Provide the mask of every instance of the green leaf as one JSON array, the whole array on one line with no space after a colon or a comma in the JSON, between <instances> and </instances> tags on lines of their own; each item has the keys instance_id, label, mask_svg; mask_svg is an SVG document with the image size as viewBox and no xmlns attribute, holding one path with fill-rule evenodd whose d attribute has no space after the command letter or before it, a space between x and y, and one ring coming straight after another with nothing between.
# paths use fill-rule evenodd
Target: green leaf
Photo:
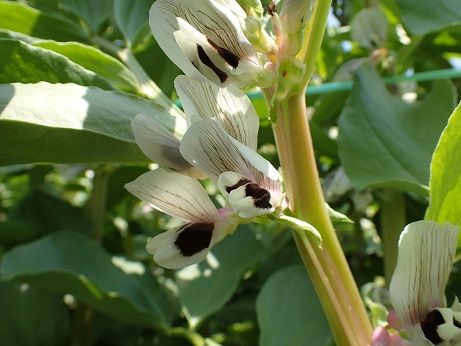
<instances>
[{"instance_id":1,"label":"green leaf","mask_svg":"<svg viewBox=\"0 0 461 346\"><path fill-rule=\"evenodd\" d=\"M106 91L92 87L85 87L74 84L51 84L42 82L35 84L10 84L0 85L0 156L0 165L42 162L64 163L81 162L149 162L135 143L130 124L133 117L141 112L153 117L167 128L172 129L176 127L174 109L169 113L153 103L138 97L113 91Z\"/></svg>"},{"instance_id":2,"label":"green leaf","mask_svg":"<svg viewBox=\"0 0 461 346\"><path fill-rule=\"evenodd\" d=\"M137 93L138 89L138 84L136 78L130 70L118 60L96 48L75 42L68 42L62 43L54 41L40 41L33 44L36 46L51 50L65 56L75 63L80 65L108 81L116 88L122 91Z\"/></svg>"},{"instance_id":3,"label":"green leaf","mask_svg":"<svg viewBox=\"0 0 461 346\"><path fill-rule=\"evenodd\" d=\"M87 25L92 33L97 33L99 30L101 25L104 21L108 20L112 12L113 0L100 0L96 1L80 0L59 0L62 8L76 15L85 21Z\"/></svg>"},{"instance_id":4,"label":"green leaf","mask_svg":"<svg viewBox=\"0 0 461 346\"><path fill-rule=\"evenodd\" d=\"M131 44L136 41L138 41L140 34L141 36L146 32L145 27L148 26L149 10L153 2L152 0L138 0L134 2L130 2L125 0L114 0L114 12L116 24L122 32L126 40ZM150 28L147 33L151 36Z\"/></svg>"},{"instance_id":5,"label":"green leaf","mask_svg":"<svg viewBox=\"0 0 461 346\"><path fill-rule=\"evenodd\" d=\"M194 327L205 318L221 309L232 296L236 290L244 272L253 264L263 256L264 252L263 245L256 239L254 234L248 226L242 226L233 235L228 237L221 243L216 246L206 260L198 264L188 267L176 272L176 280L179 291L179 298L185 310L188 319L191 326Z\"/></svg>"},{"instance_id":6,"label":"green leaf","mask_svg":"<svg viewBox=\"0 0 461 346\"><path fill-rule=\"evenodd\" d=\"M358 42L364 47L371 49L376 49L382 47L385 43L388 24L385 14L378 8L364 8L354 17L351 23L351 35L353 40Z\"/></svg>"},{"instance_id":7,"label":"green leaf","mask_svg":"<svg viewBox=\"0 0 461 346\"><path fill-rule=\"evenodd\" d=\"M163 326L170 324L175 312L166 294L154 280L149 280L147 285L143 283L144 279L138 275L130 275L113 265L110 255L103 250L97 243L75 232L58 232L25 245L18 246L4 254L0 266L0 276L2 280L19 280L38 285L51 291L63 293L69 293L99 311L123 322L137 324L148 327Z\"/></svg>"},{"instance_id":8,"label":"green leaf","mask_svg":"<svg viewBox=\"0 0 461 346\"><path fill-rule=\"evenodd\" d=\"M331 339L329 327L321 306L304 268L300 264L282 269L271 276L264 285L257 299L256 304L259 325L261 330L260 346L271 346L288 345L293 346L316 345L327 345Z\"/></svg>"},{"instance_id":9,"label":"green leaf","mask_svg":"<svg viewBox=\"0 0 461 346\"><path fill-rule=\"evenodd\" d=\"M388 187L405 190L411 190L423 194L427 193L427 186L429 178L429 168L432 152L454 106L455 94L451 83L444 80L435 82L431 91L421 102L407 103L391 95L374 69L368 65L359 69L356 81L351 95L339 119L339 154L345 169L354 187L361 189L368 187Z\"/></svg>"},{"instance_id":10,"label":"green leaf","mask_svg":"<svg viewBox=\"0 0 461 346\"><path fill-rule=\"evenodd\" d=\"M0 1L0 28L19 32L31 36L48 39L52 39L60 41L88 41L88 35L80 26L64 17L38 10L21 3L6 1Z\"/></svg>"},{"instance_id":11,"label":"green leaf","mask_svg":"<svg viewBox=\"0 0 461 346\"><path fill-rule=\"evenodd\" d=\"M430 188L430 200L429 207L426 213L425 219L436 221L441 223L448 222L455 225L461 225L461 158L461 103L455 110L451 116L447 126L441 136L433 155L431 165Z\"/></svg>"},{"instance_id":12,"label":"green leaf","mask_svg":"<svg viewBox=\"0 0 461 346\"><path fill-rule=\"evenodd\" d=\"M0 321L0 342L4 345L36 346L45 345L53 346L64 345L69 343L68 337L70 333L70 323L68 310L62 299L62 295L59 295L41 290L27 284L13 283L0 283Z\"/></svg>"},{"instance_id":13,"label":"green leaf","mask_svg":"<svg viewBox=\"0 0 461 346\"><path fill-rule=\"evenodd\" d=\"M433 31L445 28L445 27L461 23L461 2L457 0L419 1L420 0L397 0L397 2L400 7L401 18L406 27L415 35L421 35Z\"/></svg>"},{"instance_id":14,"label":"green leaf","mask_svg":"<svg viewBox=\"0 0 461 346\"><path fill-rule=\"evenodd\" d=\"M74 63L67 58L59 54L49 50L33 46L25 42L6 39L0 39L0 50L2 53L0 56L0 83L4 84L17 82L28 83L33 83L43 81L54 83L75 83L88 86L91 85L100 87L106 89L112 89L110 84L92 72Z\"/></svg>"}]
</instances>

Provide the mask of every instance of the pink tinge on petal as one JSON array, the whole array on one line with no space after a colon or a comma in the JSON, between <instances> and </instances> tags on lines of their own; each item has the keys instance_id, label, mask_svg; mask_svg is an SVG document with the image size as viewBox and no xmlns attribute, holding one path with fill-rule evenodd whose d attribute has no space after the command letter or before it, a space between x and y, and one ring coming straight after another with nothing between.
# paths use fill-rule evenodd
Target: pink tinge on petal
<instances>
[{"instance_id":1,"label":"pink tinge on petal","mask_svg":"<svg viewBox=\"0 0 461 346\"><path fill-rule=\"evenodd\" d=\"M390 335L385 327L378 327L373 331L371 346L392 346L392 340Z\"/></svg>"},{"instance_id":2,"label":"pink tinge on petal","mask_svg":"<svg viewBox=\"0 0 461 346\"><path fill-rule=\"evenodd\" d=\"M398 317L395 311L391 310L388 315L388 322L389 326L396 330L400 330L402 328Z\"/></svg>"}]
</instances>

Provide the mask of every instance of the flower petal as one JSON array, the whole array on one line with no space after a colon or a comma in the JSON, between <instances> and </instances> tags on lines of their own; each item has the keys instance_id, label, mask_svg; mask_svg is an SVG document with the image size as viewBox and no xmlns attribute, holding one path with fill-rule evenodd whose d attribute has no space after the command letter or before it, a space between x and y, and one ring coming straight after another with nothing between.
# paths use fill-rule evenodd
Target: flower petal
<instances>
[{"instance_id":1,"label":"flower petal","mask_svg":"<svg viewBox=\"0 0 461 346\"><path fill-rule=\"evenodd\" d=\"M131 124L135 137L135 139L142 152L154 162L187 174L194 177L204 177L204 173L198 170L187 162L180 153L179 149L180 141L158 122L152 118L144 114L140 113L132 120Z\"/></svg>"},{"instance_id":2,"label":"flower petal","mask_svg":"<svg viewBox=\"0 0 461 346\"><path fill-rule=\"evenodd\" d=\"M239 89L232 85L222 88L208 81L200 81L184 76L178 76L175 81L175 88L180 98L189 123L203 119L215 117L226 131L230 135L238 141L255 150L257 146L257 139L259 124L259 118L249 98Z\"/></svg>"},{"instance_id":3,"label":"flower petal","mask_svg":"<svg viewBox=\"0 0 461 346\"><path fill-rule=\"evenodd\" d=\"M180 145L180 152L187 161L196 167L206 172L212 179L217 180L220 174L227 171L235 172L247 177L251 177L252 173L246 162L237 149L231 138L222 128L215 119L206 119L194 123L190 126L183 138Z\"/></svg>"},{"instance_id":4,"label":"flower petal","mask_svg":"<svg viewBox=\"0 0 461 346\"><path fill-rule=\"evenodd\" d=\"M150 9L150 25L155 38L168 57L188 75L192 76L196 75L196 68L209 77L209 70L203 68L203 64L215 72L220 79L219 84L227 82L227 73L234 69L239 75L250 68L257 69L259 65L255 50L243 33L241 25L245 20L240 17L243 12L237 11L235 6L226 6L226 2L218 2L211 0L182 1L178 0L157 0ZM187 22L190 27L180 23L181 21ZM198 52L193 53L194 43Z\"/></svg>"},{"instance_id":5,"label":"flower petal","mask_svg":"<svg viewBox=\"0 0 461 346\"><path fill-rule=\"evenodd\" d=\"M232 219L226 219L215 223L189 223L161 234L149 240L147 246L147 251L154 256L154 260L160 265L169 269L178 269L201 261L205 259L210 249L227 235L235 230L236 224Z\"/></svg>"},{"instance_id":6,"label":"flower petal","mask_svg":"<svg viewBox=\"0 0 461 346\"><path fill-rule=\"evenodd\" d=\"M390 294L392 303L397 314L404 327L410 329L424 320L429 311L435 308L444 306L444 292L452 267L456 249L458 227L446 223L442 225L432 221L419 221L407 225L400 236L398 258L397 265L390 284Z\"/></svg>"},{"instance_id":7,"label":"flower petal","mask_svg":"<svg viewBox=\"0 0 461 346\"><path fill-rule=\"evenodd\" d=\"M221 219L221 217L203 187L197 180L179 173L160 168L143 174L133 181L125 185L126 189L135 196L149 203L155 208L172 216L188 221L206 223L211 223Z\"/></svg>"}]
</instances>

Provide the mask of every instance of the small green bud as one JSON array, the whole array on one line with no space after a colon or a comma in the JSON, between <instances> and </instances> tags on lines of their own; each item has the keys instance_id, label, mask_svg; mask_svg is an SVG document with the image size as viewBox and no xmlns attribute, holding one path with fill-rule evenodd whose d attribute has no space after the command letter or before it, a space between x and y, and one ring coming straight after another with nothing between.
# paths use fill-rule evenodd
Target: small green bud
<instances>
[{"instance_id":1,"label":"small green bud","mask_svg":"<svg viewBox=\"0 0 461 346\"><path fill-rule=\"evenodd\" d=\"M263 7L260 0L236 0L246 13L248 15L258 19L262 18L263 14Z\"/></svg>"},{"instance_id":2,"label":"small green bud","mask_svg":"<svg viewBox=\"0 0 461 346\"><path fill-rule=\"evenodd\" d=\"M245 18L245 35L252 45L259 51L263 53L270 53L276 51L276 45L274 41L270 35L265 31L261 21L253 17L249 16Z\"/></svg>"}]
</instances>

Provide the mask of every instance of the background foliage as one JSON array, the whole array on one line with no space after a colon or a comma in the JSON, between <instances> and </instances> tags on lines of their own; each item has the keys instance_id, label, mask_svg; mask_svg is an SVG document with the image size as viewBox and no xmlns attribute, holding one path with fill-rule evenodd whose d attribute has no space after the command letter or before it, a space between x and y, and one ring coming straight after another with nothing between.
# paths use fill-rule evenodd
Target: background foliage
<instances>
[{"instance_id":1,"label":"background foliage","mask_svg":"<svg viewBox=\"0 0 461 346\"><path fill-rule=\"evenodd\" d=\"M129 195L122 186L148 169L149 161L135 145L129 123L142 110L174 131L173 115L178 112L172 81L180 72L164 55L152 38L147 22L151 0L32 0L0 2L0 215L0 345L265 345L332 345L332 340L322 311L302 266L289 233L276 224L262 226L246 225L215 248L209 261L177 271L164 270L152 262L145 249L146 239L172 226L172 220ZM389 277L393 262L383 257L383 242L388 254L395 253L396 236L406 223L423 218L429 201L428 190L432 153L459 97L460 79L384 84L387 76L461 67L461 4L456 0L436 2L411 0L335 0L313 83L355 80L352 90L313 94L308 99L316 155L328 204L349 217L352 222L337 223L339 235L357 281L362 288L375 325L383 321L388 303L383 276ZM427 217L441 221L446 217L459 224L459 213L454 213L460 190L458 152L460 121L452 119L452 137L441 142L432 165L431 185L437 186ZM261 119L259 152L278 165L272 133L263 101L257 97L253 99ZM449 291L459 293L461 282L453 278ZM206 185L211 195L217 193L213 186Z\"/></svg>"}]
</instances>

